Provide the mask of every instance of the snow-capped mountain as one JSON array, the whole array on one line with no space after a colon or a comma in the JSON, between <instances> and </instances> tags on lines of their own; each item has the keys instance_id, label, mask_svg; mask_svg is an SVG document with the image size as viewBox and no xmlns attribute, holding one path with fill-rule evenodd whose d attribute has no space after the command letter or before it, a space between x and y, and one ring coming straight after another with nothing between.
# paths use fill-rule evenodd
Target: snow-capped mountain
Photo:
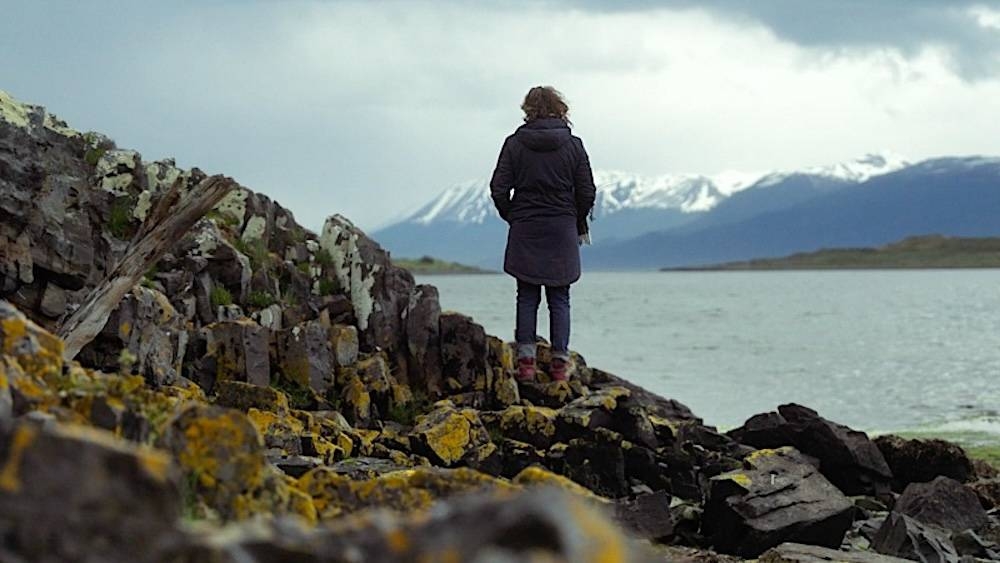
<instances>
[{"instance_id":1,"label":"snow-capped mountain","mask_svg":"<svg viewBox=\"0 0 1000 563\"><path fill-rule=\"evenodd\" d=\"M714 175L674 174L647 176L619 171L595 170L596 196L593 227L596 240L603 244L623 241L649 233L701 224L710 219L728 222L793 205L824 192L858 184L908 166L904 159L888 153L879 153L832 165L792 171L764 172L729 171ZM403 220L374 232L373 236L395 255L414 257L425 255L497 268L497 256L501 256L507 226L498 218L489 193L488 180L480 179L456 184Z\"/></svg>"}]
</instances>

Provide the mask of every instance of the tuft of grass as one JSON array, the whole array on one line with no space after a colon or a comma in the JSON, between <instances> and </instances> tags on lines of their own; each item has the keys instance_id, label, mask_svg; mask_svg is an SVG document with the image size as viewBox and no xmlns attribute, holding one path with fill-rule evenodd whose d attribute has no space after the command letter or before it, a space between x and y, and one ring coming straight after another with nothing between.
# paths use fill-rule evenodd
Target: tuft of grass
<instances>
[{"instance_id":1,"label":"tuft of grass","mask_svg":"<svg viewBox=\"0 0 1000 563\"><path fill-rule=\"evenodd\" d=\"M133 203L130 197L118 197L112 205L110 211L107 225L109 233L116 238L123 240L130 239L133 233L132 222L132 215Z\"/></svg>"},{"instance_id":2,"label":"tuft of grass","mask_svg":"<svg viewBox=\"0 0 1000 563\"><path fill-rule=\"evenodd\" d=\"M201 514L199 497L198 496L198 486L200 479L200 471L194 470L189 473L181 480L180 485L182 501L182 518L188 521L199 520Z\"/></svg>"},{"instance_id":3,"label":"tuft of grass","mask_svg":"<svg viewBox=\"0 0 1000 563\"><path fill-rule=\"evenodd\" d=\"M122 374L131 374L133 368L138 361L138 357L126 348L122 348L118 357L119 371Z\"/></svg>"},{"instance_id":4,"label":"tuft of grass","mask_svg":"<svg viewBox=\"0 0 1000 563\"><path fill-rule=\"evenodd\" d=\"M249 242L240 239L236 239L233 244L237 250L248 257L253 270L268 269L271 265L271 255L266 243L263 239L255 239Z\"/></svg>"},{"instance_id":5,"label":"tuft of grass","mask_svg":"<svg viewBox=\"0 0 1000 563\"><path fill-rule=\"evenodd\" d=\"M231 292L223 286L216 286L211 290L210 297L210 301L213 307L233 305L233 298Z\"/></svg>"},{"instance_id":6,"label":"tuft of grass","mask_svg":"<svg viewBox=\"0 0 1000 563\"><path fill-rule=\"evenodd\" d=\"M327 278L323 278L319 280L318 288L320 296L326 296L333 295L336 290L336 283L332 280Z\"/></svg>"},{"instance_id":7,"label":"tuft of grass","mask_svg":"<svg viewBox=\"0 0 1000 563\"><path fill-rule=\"evenodd\" d=\"M325 249L321 249L315 254L315 259L318 264L324 268L333 267L333 258L329 252Z\"/></svg>"},{"instance_id":8,"label":"tuft of grass","mask_svg":"<svg viewBox=\"0 0 1000 563\"><path fill-rule=\"evenodd\" d=\"M307 410L314 407L315 402L314 392L310 389L301 385L296 382L284 377L279 374L276 379L272 379L272 387L281 391L287 396L291 409Z\"/></svg>"},{"instance_id":9,"label":"tuft of grass","mask_svg":"<svg viewBox=\"0 0 1000 563\"><path fill-rule=\"evenodd\" d=\"M980 446L968 446L964 448L970 458L979 459L999 469L1000 469L1000 446L994 445L984 445Z\"/></svg>"},{"instance_id":10,"label":"tuft of grass","mask_svg":"<svg viewBox=\"0 0 1000 563\"><path fill-rule=\"evenodd\" d=\"M106 153L106 149L98 147L89 148L85 153L84 159L87 164L91 166L96 166L97 164L104 155Z\"/></svg>"},{"instance_id":11,"label":"tuft of grass","mask_svg":"<svg viewBox=\"0 0 1000 563\"><path fill-rule=\"evenodd\" d=\"M413 393L413 397L411 401L402 404L392 403L389 407L385 417L386 419L408 426L412 426L417 416L426 411L430 404L428 397L423 393L418 391Z\"/></svg>"},{"instance_id":12,"label":"tuft of grass","mask_svg":"<svg viewBox=\"0 0 1000 563\"><path fill-rule=\"evenodd\" d=\"M277 302L276 298L268 292L264 291L255 291L250 293L247 299L247 304L253 307L262 309L271 306Z\"/></svg>"},{"instance_id":13,"label":"tuft of grass","mask_svg":"<svg viewBox=\"0 0 1000 563\"><path fill-rule=\"evenodd\" d=\"M211 209L206 213L204 217L213 221L218 225L221 225L234 228L239 227L240 223L239 219L233 215L228 213L225 213L217 209Z\"/></svg>"},{"instance_id":14,"label":"tuft of grass","mask_svg":"<svg viewBox=\"0 0 1000 563\"><path fill-rule=\"evenodd\" d=\"M497 445L501 444L504 437L499 425L488 427L488 431L491 442Z\"/></svg>"},{"instance_id":15,"label":"tuft of grass","mask_svg":"<svg viewBox=\"0 0 1000 563\"><path fill-rule=\"evenodd\" d=\"M309 262L300 262L296 264L297 270L304 275L310 275L310 270L311 268Z\"/></svg>"}]
</instances>

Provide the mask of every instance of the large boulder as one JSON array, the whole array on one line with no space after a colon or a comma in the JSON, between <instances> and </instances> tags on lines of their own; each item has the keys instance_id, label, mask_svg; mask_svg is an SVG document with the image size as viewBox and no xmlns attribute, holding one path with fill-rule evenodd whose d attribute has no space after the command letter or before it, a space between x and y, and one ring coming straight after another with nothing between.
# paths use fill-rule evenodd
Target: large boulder
<instances>
[{"instance_id":1,"label":"large boulder","mask_svg":"<svg viewBox=\"0 0 1000 563\"><path fill-rule=\"evenodd\" d=\"M883 455L893 475L893 490L901 492L910 483L929 482L939 476L945 476L962 483L968 482L974 474L973 466L965 452L960 446L943 440L931 439L926 440L914 439L907 439L894 435L884 435L876 438L875 443Z\"/></svg>"},{"instance_id":2,"label":"large boulder","mask_svg":"<svg viewBox=\"0 0 1000 563\"><path fill-rule=\"evenodd\" d=\"M907 515L924 523L934 525L952 531L981 528L989 522L987 515L974 491L951 478L941 476L928 483L911 483L895 503L894 511Z\"/></svg>"},{"instance_id":3,"label":"large boulder","mask_svg":"<svg viewBox=\"0 0 1000 563\"><path fill-rule=\"evenodd\" d=\"M196 494L224 518L243 519L254 514L254 499L259 497L268 480L268 475L263 440L252 422L239 411L212 406L193 404L177 413L168 423L157 444L171 453L183 472L191 494Z\"/></svg>"},{"instance_id":4,"label":"large boulder","mask_svg":"<svg viewBox=\"0 0 1000 563\"><path fill-rule=\"evenodd\" d=\"M847 495L885 496L889 491L892 473L881 452L864 432L857 431L825 419L809 408L794 404L786 404L779 407L778 412L755 415L742 426L728 433L738 442L759 448L774 448L784 446L793 446L802 452L819 460L821 473Z\"/></svg>"},{"instance_id":5,"label":"large boulder","mask_svg":"<svg viewBox=\"0 0 1000 563\"><path fill-rule=\"evenodd\" d=\"M879 553L927 563L959 563L960 557L945 531L930 525L926 525L906 515L893 512L886 519L871 542L871 548Z\"/></svg>"},{"instance_id":6,"label":"large boulder","mask_svg":"<svg viewBox=\"0 0 1000 563\"><path fill-rule=\"evenodd\" d=\"M159 561L164 549L176 539L175 524L182 510L177 473L168 456L161 452L128 444L108 432L81 426L51 424L43 426L21 421L7 432L0 425L0 534L4 539L0 548L0 560L53 562L60 561Z\"/></svg>"},{"instance_id":7,"label":"large boulder","mask_svg":"<svg viewBox=\"0 0 1000 563\"><path fill-rule=\"evenodd\" d=\"M853 519L854 505L800 453L789 446L775 450L760 450L746 457L744 470L729 472L713 477L703 519L703 530L718 551L754 558L770 548L789 541L832 547L839 546Z\"/></svg>"},{"instance_id":8,"label":"large boulder","mask_svg":"<svg viewBox=\"0 0 1000 563\"><path fill-rule=\"evenodd\" d=\"M410 303L410 297L415 285L411 274L405 270L392 265L388 253L342 215L333 215L326 220L320 239L320 247L324 257L323 277L333 283L335 291L348 296L353 307L362 346L367 351L373 351L376 347L385 350L395 360L405 360L406 345L403 314Z\"/></svg>"},{"instance_id":9,"label":"large boulder","mask_svg":"<svg viewBox=\"0 0 1000 563\"><path fill-rule=\"evenodd\" d=\"M119 203L118 195L94 186L95 166L112 145L69 129L66 124L40 106L19 103L0 90L0 215L5 218L0 224L0 298L9 300L47 328L54 329L57 318L69 307L79 303L77 291L97 283L111 263L113 249L122 247L112 237L102 238L102 224L117 206L122 226L130 222L124 202ZM61 301L62 312L53 300ZM88 159L88 150L97 151Z\"/></svg>"},{"instance_id":10,"label":"large boulder","mask_svg":"<svg viewBox=\"0 0 1000 563\"><path fill-rule=\"evenodd\" d=\"M482 326L474 322L471 317L451 312L439 315L440 331L442 374L452 391L471 388L478 378L484 375L488 368L488 346L485 332Z\"/></svg>"}]
</instances>

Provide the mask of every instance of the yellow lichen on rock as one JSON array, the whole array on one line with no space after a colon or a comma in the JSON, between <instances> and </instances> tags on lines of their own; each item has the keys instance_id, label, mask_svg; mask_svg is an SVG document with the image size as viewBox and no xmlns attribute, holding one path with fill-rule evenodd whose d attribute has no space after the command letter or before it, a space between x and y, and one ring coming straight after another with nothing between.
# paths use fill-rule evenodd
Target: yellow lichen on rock
<instances>
[{"instance_id":1,"label":"yellow lichen on rock","mask_svg":"<svg viewBox=\"0 0 1000 563\"><path fill-rule=\"evenodd\" d=\"M17 493L21 487L21 479L20 472L22 460L25 452L36 438L38 430L28 425L19 425L12 437L7 457L0 469L0 490L9 493Z\"/></svg>"},{"instance_id":2,"label":"yellow lichen on rock","mask_svg":"<svg viewBox=\"0 0 1000 563\"><path fill-rule=\"evenodd\" d=\"M778 455L784 455L795 450L790 445L778 448L768 448L755 450L745 457L745 462L752 467L756 465L765 458L767 458Z\"/></svg>"},{"instance_id":3,"label":"yellow lichen on rock","mask_svg":"<svg viewBox=\"0 0 1000 563\"><path fill-rule=\"evenodd\" d=\"M516 475L512 481L516 485L527 487L546 486L551 486L598 503L607 504L612 501L595 494L588 489L564 476L553 473L542 467L534 465L526 468Z\"/></svg>"},{"instance_id":4,"label":"yellow lichen on rock","mask_svg":"<svg viewBox=\"0 0 1000 563\"><path fill-rule=\"evenodd\" d=\"M749 489L752 484L752 480L749 476L744 473L738 472L731 472L719 476L719 478L724 478L734 482L745 489Z\"/></svg>"},{"instance_id":5,"label":"yellow lichen on rock","mask_svg":"<svg viewBox=\"0 0 1000 563\"><path fill-rule=\"evenodd\" d=\"M168 424L160 445L171 452L187 476L196 483L198 491L204 494L210 506L222 512L224 517L242 518L251 515L259 505L252 502L252 494L263 486L268 465L264 456L262 440L254 425L242 412L194 403L181 411Z\"/></svg>"},{"instance_id":6,"label":"yellow lichen on rock","mask_svg":"<svg viewBox=\"0 0 1000 563\"><path fill-rule=\"evenodd\" d=\"M624 536L619 532L617 528L583 503L577 500L569 499L569 518L586 542L588 549L576 555L583 557L579 560L591 563L627 563L630 559L630 553Z\"/></svg>"},{"instance_id":7,"label":"yellow lichen on rock","mask_svg":"<svg viewBox=\"0 0 1000 563\"><path fill-rule=\"evenodd\" d=\"M426 510L436 501L451 495L485 489L496 491L510 490L514 487L507 482L467 468L448 470L437 468L419 468L395 471L368 480L354 480L327 467L320 467L310 471L299 478L296 487L310 495L321 520L329 520L368 508L386 508L407 513Z\"/></svg>"},{"instance_id":8,"label":"yellow lichen on rock","mask_svg":"<svg viewBox=\"0 0 1000 563\"><path fill-rule=\"evenodd\" d=\"M468 450L472 439L470 434L471 426L469 418L459 411L451 410L435 417L426 419L414 429L414 434L419 434L428 448L443 462L450 465L460 460Z\"/></svg>"},{"instance_id":9,"label":"yellow lichen on rock","mask_svg":"<svg viewBox=\"0 0 1000 563\"><path fill-rule=\"evenodd\" d=\"M500 421L501 429L505 435L510 432L519 433L551 439L555 433L555 423L557 412L553 409L545 407L525 406L513 406L506 409L503 413ZM523 439L519 437L515 439Z\"/></svg>"},{"instance_id":10,"label":"yellow lichen on rock","mask_svg":"<svg viewBox=\"0 0 1000 563\"><path fill-rule=\"evenodd\" d=\"M4 318L0 319L0 352L18 362L26 373L34 377L50 382L55 380L62 373L64 344L60 339L36 325L15 309L7 306L0 313Z\"/></svg>"},{"instance_id":11,"label":"yellow lichen on rock","mask_svg":"<svg viewBox=\"0 0 1000 563\"><path fill-rule=\"evenodd\" d=\"M350 415L353 416L354 421L366 421L370 419L371 415L371 397L363 382L357 376L353 376L344 388L343 395L343 400L345 404L350 410Z\"/></svg>"}]
</instances>

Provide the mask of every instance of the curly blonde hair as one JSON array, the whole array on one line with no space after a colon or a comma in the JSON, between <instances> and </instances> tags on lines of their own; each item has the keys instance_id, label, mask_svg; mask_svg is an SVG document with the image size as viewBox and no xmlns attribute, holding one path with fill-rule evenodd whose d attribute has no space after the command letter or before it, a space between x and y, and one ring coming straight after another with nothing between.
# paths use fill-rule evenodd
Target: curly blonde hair
<instances>
[{"instance_id":1,"label":"curly blonde hair","mask_svg":"<svg viewBox=\"0 0 1000 563\"><path fill-rule=\"evenodd\" d=\"M525 112L524 121L528 122L542 118L558 118L570 124L568 117L569 108L562 94L552 86L537 86L529 89L520 108Z\"/></svg>"}]
</instances>

